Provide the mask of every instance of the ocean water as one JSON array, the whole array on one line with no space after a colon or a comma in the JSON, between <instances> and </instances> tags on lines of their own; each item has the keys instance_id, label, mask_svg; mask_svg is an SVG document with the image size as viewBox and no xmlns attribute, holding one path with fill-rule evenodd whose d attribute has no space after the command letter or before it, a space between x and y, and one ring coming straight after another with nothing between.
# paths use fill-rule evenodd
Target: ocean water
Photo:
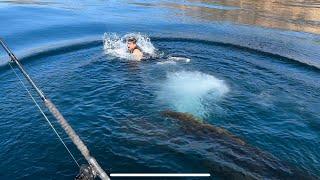
<instances>
[{"instance_id":1,"label":"ocean water","mask_svg":"<svg viewBox=\"0 0 320 180\"><path fill-rule=\"evenodd\" d=\"M293 1L279 0L270 2L258 1L139 1L120 1L0 1L0 35L14 51L34 80L44 92L57 106L89 148L91 153L108 173L132 172L211 173L210 179L319 179L320 175L320 28L320 6L318 1ZM8 65L9 60L4 51L0 51L0 179L73 179L78 172L78 168L33 103ZM125 50L125 39L129 36L136 36L140 47L149 55L147 60L140 62L133 61ZM48 116L80 164L86 162L47 110ZM182 119L164 116L163 111L168 111L184 113ZM224 133L217 133L217 127L222 128Z\"/></svg>"}]
</instances>

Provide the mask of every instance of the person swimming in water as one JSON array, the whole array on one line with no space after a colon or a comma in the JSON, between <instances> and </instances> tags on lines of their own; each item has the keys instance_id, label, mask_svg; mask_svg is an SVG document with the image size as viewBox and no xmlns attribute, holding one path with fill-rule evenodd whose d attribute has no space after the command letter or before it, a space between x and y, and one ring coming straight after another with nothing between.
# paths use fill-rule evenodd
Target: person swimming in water
<instances>
[{"instance_id":1,"label":"person swimming in water","mask_svg":"<svg viewBox=\"0 0 320 180\"><path fill-rule=\"evenodd\" d=\"M135 59L136 60L140 61L143 57L143 53L137 44L137 39L133 37L131 37L127 39L127 46L129 53L131 53Z\"/></svg>"}]
</instances>

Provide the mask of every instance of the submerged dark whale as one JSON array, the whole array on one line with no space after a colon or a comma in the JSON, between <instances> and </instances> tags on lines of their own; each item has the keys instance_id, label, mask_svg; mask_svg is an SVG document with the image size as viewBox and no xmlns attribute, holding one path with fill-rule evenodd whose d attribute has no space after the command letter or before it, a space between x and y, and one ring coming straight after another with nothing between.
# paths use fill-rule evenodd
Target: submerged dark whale
<instances>
[{"instance_id":1,"label":"submerged dark whale","mask_svg":"<svg viewBox=\"0 0 320 180\"><path fill-rule=\"evenodd\" d=\"M272 155L248 144L225 129L209 124L201 122L202 120L188 113L177 112L169 110L161 111L161 115L174 120L178 120L179 125L184 132L202 138L208 142L208 144L212 144L212 146L208 145L215 155L214 157L210 157L211 160L207 164L212 173L226 179L317 179L315 176L300 170L281 161Z\"/></svg>"}]
</instances>

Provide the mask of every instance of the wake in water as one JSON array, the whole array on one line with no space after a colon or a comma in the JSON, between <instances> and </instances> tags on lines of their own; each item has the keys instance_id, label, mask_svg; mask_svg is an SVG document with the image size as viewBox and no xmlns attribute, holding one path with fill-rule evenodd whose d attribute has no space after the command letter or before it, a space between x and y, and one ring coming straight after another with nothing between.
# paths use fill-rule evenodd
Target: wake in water
<instances>
[{"instance_id":1,"label":"wake in water","mask_svg":"<svg viewBox=\"0 0 320 180\"><path fill-rule=\"evenodd\" d=\"M196 116L204 117L208 114L209 110L207 110L206 105L209 102L214 102L218 100L225 94L230 90L223 80L218 79L214 76L196 71L180 71L178 72L168 73L165 81L160 84L160 91L158 91L158 99L168 105L176 111L181 112L187 112L192 114Z\"/></svg>"},{"instance_id":2,"label":"wake in water","mask_svg":"<svg viewBox=\"0 0 320 180\"><path fill-rule=\"evenodd\" d=\"M138 33L133 33L127 34L121 37L115 33L105 33L103 38L104 46L104 50L105 54L109 55L123 59L132 60L134 60L134 57L128 52L127 47L127 42L126 42L129 37L135 37L137 40L137 45L139 46L143 53L149 57L155 57L157 56L156 49L151 42L149 37L145 35Z\"/></svg>"}]
</instances>

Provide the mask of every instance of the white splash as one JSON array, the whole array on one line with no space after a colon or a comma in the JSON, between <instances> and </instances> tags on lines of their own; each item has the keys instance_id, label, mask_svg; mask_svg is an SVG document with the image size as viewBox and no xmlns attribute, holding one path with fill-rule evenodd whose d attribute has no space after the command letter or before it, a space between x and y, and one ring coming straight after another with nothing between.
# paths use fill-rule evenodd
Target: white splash
<instances>
[{"instance_id":1,"label":"white splash","mask_svg":"<svg viewBox=\"0 0 320 180\"><path fill-rule=\"evenodd\" d=\"M230 90L223 80L218 79L214 76L196 71L192 72L188 71L179 71L181 72L168 73L167 78L160 86L160 90L158 93L158 100L168 105L176 111L182 112L186 112L202 117L208 113L207 106L208 103L216 102L218 100L225 94Z\"/></svg>"},{"instance_id":2,"label":"white splash","mask_svg":"<svg viewBox=\"0 0 320 180\"><path fill-rule=\"evenodd\" d=\"M188 63L192 60L191 59L184 57L179 57L169 56L165 61L157 62L157 64L162 65L170 64L173 65L177 64L177 62L180 62L178 61Z\"/></svg>"},{"instance_id":3,"label":"white splash","mask_svg":"<svg viewBox=\"0 0 320 180\"><path fill-rule=\"evenodd\" d=\"M167 59L169 60L176 61L182 61L188 63L192 60L191 59L184 57L179 57L171 56Z\"/></svg>"},{"instance_id":4,"label":"white splash","mask_svg":"<svg viewBox=\"0 0 320 180\"><path fill-rule=\"evenodd\" d=\"M161 61L156 63L156 64L161 65L167 65L168 64L173 65L178 64L174 61L168 60L164 61Z\"/></svg>"},{"instance_id":5,"label":"white splash","mask_svg":"<svg viewBox=\"0 0 320 180\"><path fill-rule=\"evenodd\" d=\"M127 34L121 37L119 36L115 33L105 33L103 38L104 46L104 50L106 54L119 58L132 60L134 59L132 55L128 52L127 47L126 40L130 37L135 37L137 40L137 44L141 49L143 52L151 56L155 56L156 50L152 43L151 44L150 38L145 35L143 35L139 33L133 33Z\"/></svg>"}]
</instances>

